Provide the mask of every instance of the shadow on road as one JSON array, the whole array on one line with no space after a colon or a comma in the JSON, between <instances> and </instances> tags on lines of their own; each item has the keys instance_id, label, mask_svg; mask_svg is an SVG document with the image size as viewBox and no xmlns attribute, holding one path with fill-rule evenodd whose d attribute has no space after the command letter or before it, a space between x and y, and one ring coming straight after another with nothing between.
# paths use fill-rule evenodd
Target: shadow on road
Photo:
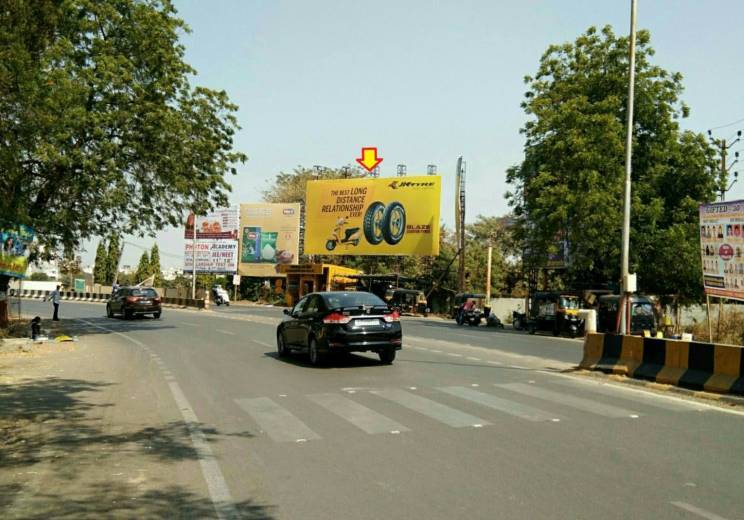
<instances>
[{"instance_id":1,"label":"shadow on road","mask_svg":"<svg viewBox=\"0 0 744 520\"><path fill-rule=\"evenodd\" d=\"M264 355L282 362L299 367L314 369L345 368L364 367L381 367L388 366L382 364L376 359L351 353L338 354L327 356L322 365L317 367L311 364L307 354L296 352L284 357L279 357L275 351L265 352Z\"/></svg>"},{"instance_id":2,"label":"shadow on road","mask_svg":"<svg viewBox=\"0 0 744 520\"><path fill-rule=\"evenodd\" d=\"M123 431L116 428L103 429L108 415L104 410L115 405L96 400L96 394L112 383L51 377L0 386L0 518L98 518L111 517L144 518L210 518L216 516L211 500L179 486L145 490L127 482L84 483L85 468L111 466L120 461L123 455L143 458L165 463L188 460L198 460L201 456L192 444L191 435L197 428L207 442L214 443L226 437L251 438L253 434L246 432L225 433L208 425L176 421ZM247 501L221 505L242 518L259 519L272 519L269 508ZM27 488L30 476L40 473L42 467L51 473L51 480L65 484L44 487L40 490Z\"/></svg>"}]
</instances>

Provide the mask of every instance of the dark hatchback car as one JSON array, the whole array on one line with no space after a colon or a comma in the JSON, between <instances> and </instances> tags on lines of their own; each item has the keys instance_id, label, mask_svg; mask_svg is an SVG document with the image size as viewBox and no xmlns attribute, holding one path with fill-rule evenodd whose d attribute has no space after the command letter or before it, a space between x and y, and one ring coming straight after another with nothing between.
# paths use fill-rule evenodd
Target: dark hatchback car
<instances>
[{"instance_id":1,"label":"dark hatchback car","mask_svg":"<svg viewBox=\"0 0 744 520\"><path fill-rule=\"evenodd\" d=\"M309 294L301 299L292 310L284 310L285 316L277 329L277 348L279 357L284 357L294 350L308 352L312 365L322 364L324 357L332 353L372 351L378 353L382 363L390 364L395 360L396 352L402 348L402 329L398 313L390 309L386 303L374 294L365 292L324 292Z\"/></svg>"},{"instance_id":2,"label":"dark hatchback car","mask_svg":"<svg viewBox=\"0 0 744 520\"><path fill-rule=\"evenodd\" d=\"M119 314L128 319L138 315L152 314L155 319L160 318L162 310L161 305L161 298L154 289L146 287L121 287L110 299L107 305L107 316L112 319L115 314Z\"/></svg>"}]
</instances>

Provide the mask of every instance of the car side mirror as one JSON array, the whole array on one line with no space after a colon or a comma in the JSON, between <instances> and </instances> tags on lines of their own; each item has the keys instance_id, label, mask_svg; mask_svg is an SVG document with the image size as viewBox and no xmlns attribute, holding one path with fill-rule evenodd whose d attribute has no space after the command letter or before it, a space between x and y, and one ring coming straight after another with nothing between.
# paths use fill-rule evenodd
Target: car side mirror
<instances>
[{"instance_id":1,"label":"car side mirror","mask_svg":"<svg viewBox=\"0 0 744 520\"><path fill-rule=\"evenodd\" d=\"M285 308L283 311L283 314L288 315L290 315L290 310Z\"/></svg>"}]
</instances>

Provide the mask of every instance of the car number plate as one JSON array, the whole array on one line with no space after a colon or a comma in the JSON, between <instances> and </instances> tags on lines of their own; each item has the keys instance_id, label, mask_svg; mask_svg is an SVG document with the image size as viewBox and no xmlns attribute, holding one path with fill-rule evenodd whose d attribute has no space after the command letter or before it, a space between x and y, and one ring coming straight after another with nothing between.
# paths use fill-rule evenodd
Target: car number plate
<instances>
[{"instance_id":1,"label":"car number plate","mask_svg":"<svg viewBox=\"0 0 744 520\"><path fill-rule=\"evenodd\" d=\"M152 302L149 300L141 300L140 303L144 305L150 305Z\"/></svg>"},{"instance_id":2,"label":"car number plate","mask_svg":"<svg viewBox=\"0 0 744 520\"><path fill-rule=\"evenodd\" d=\"M354 321L354 326L357 327L368 326L372 326L379 325L379 320L377 319L358 319Z\"/></svg>"}]
</instances>

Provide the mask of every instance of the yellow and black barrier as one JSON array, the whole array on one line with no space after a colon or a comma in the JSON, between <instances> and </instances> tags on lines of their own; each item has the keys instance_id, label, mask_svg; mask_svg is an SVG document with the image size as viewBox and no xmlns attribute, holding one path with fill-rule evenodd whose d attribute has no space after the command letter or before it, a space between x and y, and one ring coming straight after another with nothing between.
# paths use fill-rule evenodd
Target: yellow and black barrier
<instances>
[{"instance_id":1,"label":"yellow and black barrier","mask_svg":"<svg viewBox=\"0 0 744 520\"><path fill-rule=\"evenodd\" d=\"M608 334L590 333L585 338L583 359L580 364L581 368L600 371L607 373L624 375L638 379L673 385L692 390L744 395L744 347L667 339Z\"/></svg>"}]
</instances>

